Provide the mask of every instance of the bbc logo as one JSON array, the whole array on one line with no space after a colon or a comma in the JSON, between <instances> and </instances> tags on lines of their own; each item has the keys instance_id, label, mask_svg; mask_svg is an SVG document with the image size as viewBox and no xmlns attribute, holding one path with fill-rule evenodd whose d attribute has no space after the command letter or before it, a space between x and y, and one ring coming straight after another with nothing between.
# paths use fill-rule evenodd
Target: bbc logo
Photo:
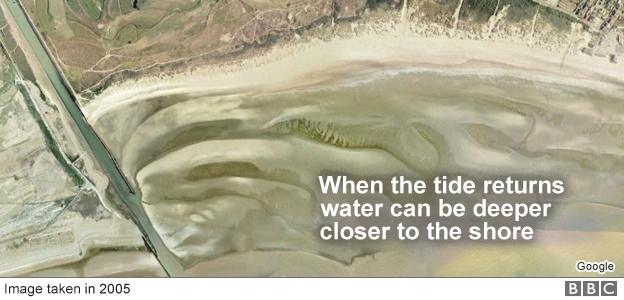
<instances>
[{"instance_id":1,"label":"bbc logo","mask_svg":"<svg viewBox=\"0 0 624 300\"><path fill-rule=\"evenodd\" d=\"M617 281L565 281L565 296L617 296Z\"/></svg>"}]
</instances>

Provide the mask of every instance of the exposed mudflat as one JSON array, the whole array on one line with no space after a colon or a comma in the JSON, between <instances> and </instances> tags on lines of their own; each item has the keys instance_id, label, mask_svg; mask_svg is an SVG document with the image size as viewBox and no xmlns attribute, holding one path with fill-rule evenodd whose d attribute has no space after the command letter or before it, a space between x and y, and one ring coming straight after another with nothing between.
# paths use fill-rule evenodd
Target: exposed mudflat
<instances>
[{"instance_id":1,"label":"exposed mudflat","mask_svg":"<svg viewBox=\"0 0 624 300\"><path fill-rule=\"evenodd\" d=\"M621 256L624 225L622 217L624 129L621 124L624 114L621 69L590 58L570 56L562 69L559 56L536 50L500 43L445 40L364 37L360 39L319 44L260 67L232 73L180 77L167 81L144 81L110 89L86 107L89 118L119 160L124 171L142 193L145 208L168 247L195 275L388 276L408 275L533 276L578 275L573 268L578 257L604 259L623 263ZM498 243L356 242L322 242L316 235L322 220L317 203L327 200L318 192L316 176L323 173L348 174L361 177L401 174L426 178L444 172L458 173L479 178L507 175L555 177L565 179L569 191L556 201L555 215L535 226L539 229L537 240L518 244ZM409 198L386 195L384 201L415 201Z\"/></svg>"}]
</instances>

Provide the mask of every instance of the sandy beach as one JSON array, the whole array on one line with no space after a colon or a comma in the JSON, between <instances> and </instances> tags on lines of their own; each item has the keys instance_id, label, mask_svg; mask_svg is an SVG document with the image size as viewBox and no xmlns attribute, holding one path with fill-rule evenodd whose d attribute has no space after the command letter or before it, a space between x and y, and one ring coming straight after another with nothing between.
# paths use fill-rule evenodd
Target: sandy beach
<instances>
[{"instance_id":1,"label":"sandy beach","mask_svg":"<svg viewBox=\"0 0 624 300\"><path fill-rule=\"evenodd\" d=\"M129 81L110 87L83 108L89 122L95 122L103 115L127 105L152 98L182 93L191 94L200 92L231 93L253 90L269 92L301 88L330 81L351 73L406 69L443 72L449 74L465 74L509 76L545 82L566 84L609 92L618 92L624 82L624 67L607 62L604 58L582 55L567 55L562 65L563 54L503 41L485 41L438 38L409 37L392 34L370 34L342 40L335 40L328 42L316 41L292 47L276 47L264 55L233 65L216 68L207 68L188 73L175 75L167 79L147 77L136 81Z\"/></svg>"}]
</instances>

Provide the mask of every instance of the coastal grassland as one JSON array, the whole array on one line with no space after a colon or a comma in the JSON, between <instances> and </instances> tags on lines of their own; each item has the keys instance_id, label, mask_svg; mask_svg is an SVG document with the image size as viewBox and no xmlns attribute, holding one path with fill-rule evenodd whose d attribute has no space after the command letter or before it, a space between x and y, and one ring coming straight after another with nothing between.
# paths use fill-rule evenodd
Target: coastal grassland
<instances>
[{"instance_id":1,"label":"coastal grassland","mask_svg":"<svg viewBox=\"0 0 624 300\"><path fill-rule=\"evenodd\" d=\"M575 20L570 16L562 12L548 7L545 7L541 9L544 11L544 18L547 23L562 31L570 30L570 26Z\"/></svg>"},{"instance_id":2,"label":"coastal grassland","mask_svg":"<svg viewBox=\"0 0 624 300\"><path fill-rule=\"evenodd\" d=\"M116 39L118 41L122 44L129 44L138 40L139 36L139 32L138 27L134 24L128 24L121 28L117 34Z\"/></svg>"},{"instance_id":3,"label":"coastal grassland","mask_svg":"<svg viewBox=\"0 0 624 300\"><path fill-rule=\"evenodd\" d=\"M24 1L25 6L39 29L52 44L61 64L66 71L70 66L74 68L70 81L80 90L88 84L94 84L110 72L136 64L140 66L157 62L159 57L164 59L166 55L161 54L172 47L171 40L175 36L162 36L168 32L173 33L186 23L200 22L199 19L189 20L194 15L215 5L215 1L175 1L139 2L135 8L132 0L113 1L93 0L76 0L48 2L50 1ZM98 62L107 60L109 54L117 58L115 65L104 68L99 66ZM145 57L134 63L125 63L139 56L133 51L141 51ZM143 45L135 47L132 44L143 40ZM131 47L127 51L114 49L120 47ZM105 73L102 69L110 70ZM175 38L181 37L179 33ZM162 40L166 43L161 45Z\"/></svg>"},{"instance_id":4,"label":"coastal grassland","mask_svg":"<svg viewBox=\"0 0 624 300\"><path fill-rule=\"evenodd\" d=\"M89 17L93 20L98 20L101 18L102 10L105 0L80 0L80 3L83 9Z\"/></svg>"},{"instance_id":5,"label":"coastal grassland","mask_svg":"<svg viewBox=\"0 0 624 300\"><path fill-rule=\"evenodd\" d=\"M99 0L42 1L24 0L27 10L47 40L73 87L88 100L113 83L150 74L159 74L189 70L202 65L236 58L262 51L258 46L279 43L310 32L310 37L326 37L349 28L349 23L362 19L372 22L394 19L402 6L395 1L375 1L343 0L340 6L333 6L333 0L308 1L265 0L188 1L176 0L135 2L130 0L109 1ZM463 29L473 29L482 26L495 11L497 7L510 6L508 13L502 22L523 24L530 21L538 7L529 0L467 0L461 12L460 24ZM411 12L411 20L444 27L450 27L453 12L458 2L454 0L427 0L410 3L418 8ZM552 10L544 8L537 23L536 31L545 31L544 35L557 34L547 29L553 27L568 33L570 19ZM341 7L352 7L356 9L355 14L341 11ZM333 24L344 25L337 28Z\"/></svg>"},{"instance_id":6,"label":"coastal grassland","mask_svg":"<svg viewBox=\"0 0 624 300\"><path fill-rule=\"evenodd\" d=\"M516 22L530 19L532 17L539 5L532 1L528 0L466 0L467 10L463 13L466 15L471 15L476 20L480 22L486 22L490 16L491 16L496 12L496 8L500 9L509 4L508 20L512 22Z\"/></svg>"},{"instance_id":7,"label":"coastal grassland","mask_svg":"<svg viewBox=\"0 0 624 300\"><path fill-rule=\"evenodd\" d=\"M36 1L34 4L36 25L39 27L42 33L49 33L52 29L52 18L49 13L49 0L43 0L41 1Z\"/></svg>"},{"instance_id":8,"label":"coastal grassland","mask_svg":"<svg viewBox=\"0 0 624 300\"><path fill-rule=\"evenodd\" d=\"M104 7L105 0L66 0L68 1L63 1L72 12L86 16L92 21L96 21L100 19L102 14L102 10ZM111 2L116 2L115 0ZM124 2L123 0L119 2Z\"/></svg>"},{"instance_id":9,"label":"coastal grassland","mask_svg":"<svg viewBox=\"0 0 624 300\"><path fill-rule=\"evenodd\" d=\"M546 23L555 28L564 32L570 29L570 24L575 21L573 17L551 8L542 6L530 0L465 0L466 9L462 10L462 15L475 21L481 23L487 22L490 17L495 13L497 8L501 9L509 4L509 7L506 18L511 23L531 20L539 8L541 21L537 26L544 26Z\"/></svg>"}]
</instances>

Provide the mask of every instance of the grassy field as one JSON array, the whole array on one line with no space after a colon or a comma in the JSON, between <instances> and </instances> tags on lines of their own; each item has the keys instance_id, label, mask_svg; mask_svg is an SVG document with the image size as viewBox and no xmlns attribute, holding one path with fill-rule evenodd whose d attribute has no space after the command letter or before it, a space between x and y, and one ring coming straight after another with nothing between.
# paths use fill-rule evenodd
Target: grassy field
<instances>
[{"instance_id":1,"label":"grassy field","mask_svg":"<svg viewBox=\"0 0 624 300\"><path fill-rule=\"evenodd\" d=\"M196 58L193 64L201 64L223 54L235 53L248 46L270 43L276 36L336 18L332 0L296 0L254 0L196 1L180 0L143 1L123 0L114 1L100 0L71 0L61 1L39 0L24 0L25 5L42 33L55 46L55 50L76 91L84 91L87 96L99 90L111 81L119 80L151 71L148 67L190 57ZM505 21L513 23L529 20L537 10L537 5L528 0L485 0L465 0L460 21L467 26L486 22L498 6L510 5ZM449 26L452 14L458 2L454 0L433 1L426 0L418 3L422 20ZM551 9L542 8L539 23L568 31L571 18ZM379 10L396 10L400 8L391 1L375 1L368 4Z\"/></svg>"}]
</instances>

